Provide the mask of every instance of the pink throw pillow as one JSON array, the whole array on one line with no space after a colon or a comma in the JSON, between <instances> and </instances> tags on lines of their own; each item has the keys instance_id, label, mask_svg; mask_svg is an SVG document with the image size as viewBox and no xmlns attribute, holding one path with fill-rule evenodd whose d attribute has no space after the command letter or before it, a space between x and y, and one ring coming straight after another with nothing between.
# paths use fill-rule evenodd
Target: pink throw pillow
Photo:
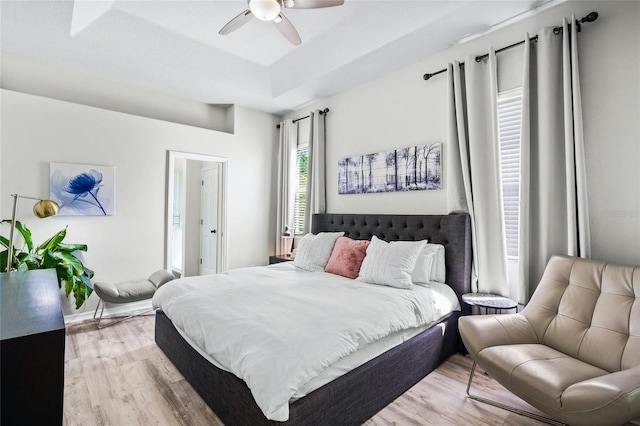
<instances>
[{"instance_id":1,"label":"pink throw pillow","mask_svg":"<svg viewBox=\"0 0 640 426\"><path fill-rule=\"evenodd\" d=\"M339 237L336 241L330 257L325 267L325 272L332 273L354 279L358 276L361 265L365 257L367 248L370 242L365 240L356 240L346 237Z\"/></svg>"}]
</instances>

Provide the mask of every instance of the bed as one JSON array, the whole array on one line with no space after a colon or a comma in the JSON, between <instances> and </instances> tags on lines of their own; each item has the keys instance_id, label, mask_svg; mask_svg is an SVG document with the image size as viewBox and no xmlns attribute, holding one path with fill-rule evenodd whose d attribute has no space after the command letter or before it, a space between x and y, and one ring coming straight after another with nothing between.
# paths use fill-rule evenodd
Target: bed
<instances>
[{"instance_id":1,"label":"bed","mask_svg":"<svg viewBox=\"0 0 640 426\"><path fill-rule=\"evenodd\" d=\"M438 323L365 363L289 404L288 420L283 422L268 420L258 406L244 381L214 365L191 346L161 309L157 311L155 337L157 344L224 423L228 425L356 425L361 424L420 380L461 347L456 323L460 315L468 314L468 309L461 301L461 295L470 291L471 255L470 222L467 214L431 215L386 215L324 214L314 215L312 233L344 231L345 236L355 239L370 239L374 236L387 241L412 241L425 239L445 246L445 258L447 282L459 299L462 310L447 315Z\"/></svg>"}]
</instances>

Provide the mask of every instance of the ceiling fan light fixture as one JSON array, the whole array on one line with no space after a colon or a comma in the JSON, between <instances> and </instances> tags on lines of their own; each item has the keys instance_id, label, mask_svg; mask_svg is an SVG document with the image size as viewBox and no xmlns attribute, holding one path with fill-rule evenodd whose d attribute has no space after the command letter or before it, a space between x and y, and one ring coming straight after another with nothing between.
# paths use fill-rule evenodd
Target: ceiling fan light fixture
<instances>
[{"instance_id":1,"label":"ceiling fan light fixture","mask_svg":"<svg viewBox=\"0 0 640 426\"><path fill-rule=\"evenodd\" d=\"M257 19L265 21L272 21L279 17L280 12L282 8L281 4L281 0L249 0L249 9L251 12Z\"/></svg>"}]
</instances>

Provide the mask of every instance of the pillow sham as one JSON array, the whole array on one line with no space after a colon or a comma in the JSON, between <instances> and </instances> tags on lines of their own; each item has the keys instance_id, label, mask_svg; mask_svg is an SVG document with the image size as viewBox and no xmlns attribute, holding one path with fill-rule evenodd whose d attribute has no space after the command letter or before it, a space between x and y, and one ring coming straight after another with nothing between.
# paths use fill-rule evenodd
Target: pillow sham
<instances>
[{"instance_id":1,"label":"pillow sham","mask_svg":"<svg viewBox=\"0 0 640 426\"><path fill-rule=\"evenodd\" d=\"M333 250L325 267L325 272L327 272L353 279L357 278L368 247L370 242L366 240L355 240L342 236L336 240Z\"/></svg>"},{"instance_id":2,"label":"pillow sham","mask_svg":"<svg viewBox=\"0 0 640 426\"><path fill-rule=\"evenodd\" d=\"M426 240L413 242L402 241L386 242L374 236L373 237L370 244L367 249L366 254L359 273L358 280L374 284L386 285L392 287L408 289L412 287L411 273L414 269L418 257L426 244Z\"/></svg>"},{"instance_id":3,"label":"pillow sham","mask_svg":"<svg viewBox=\"0 0 640 426\"><path fill-rule=\"evenodd\" d=\"M436 282L446 283L446 276L445 253L445 246L438 244L427 244L426 249L434 250L435 254L434 261L432 267L432 281L438 281Z\"/></svg>"},{"instance_id":4,"label":"pillow sham","mask_svg":"<svg viewBox=\"0 0 640 426\"><path fill-rule=\"evenodd\" d=\"M306 234L300 241L298 245L295 258L293 262L296 267L312 272L316 272L323 271L332 252L335 243L338 238L344 235L344 232L325 232L327 233L310 234Z\"/></svg>"},{"instance_id":5,"label":"pillow sham","mask_svg":"<svg viewBox=\"0 0 640 426\"><path fill-rule=\"evenodd\" d=\"M427 283L430 281L435 281L445 283L446 277L445 250L444 245L427 243L418 257L415 267L411 275L414 283L421 284Z\"/></svg>"},{"instance_id":6,"label":"pillow sham","mask_svg":"<svg viewBox=\"0 0 640 426\"><path fill-rule=\"evenodd\" d=\"M425 284L432 281L432 277L434 265L435 252L432 250L428 250L424 248L420 253L417 259L415 267L411 274L411 279L414 284Z\"/></svg>"}]
</instances>

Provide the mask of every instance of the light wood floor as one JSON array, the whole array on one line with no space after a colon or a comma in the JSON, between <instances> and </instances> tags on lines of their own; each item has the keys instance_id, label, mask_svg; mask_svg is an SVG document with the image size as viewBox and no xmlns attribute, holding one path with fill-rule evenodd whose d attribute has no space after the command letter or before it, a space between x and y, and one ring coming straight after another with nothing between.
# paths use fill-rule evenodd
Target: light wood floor
<instances>
[{"instance_id":1,"label":"light wood floor","mask_svg":"<svg viewBox=\"0 0 640 426\"><path fill-rule=\"evenodd\" d=\"M65 426L80 425L112 425L116 426L149 425L223 425L220 421L179 373L154 342L154 316L140 316L98 331L92 321L69 325L67 329L64 407L64 422ZM464 398L471 362L469 358L456 354L407 392L367 422L366 426L395 425L510 425L535 426L543 423ZM525 408L525 403L512 396L486 375L479 373L474 380L475 389L481 392L490 392L503 402Z\"/></svg>"}]
</instances>

